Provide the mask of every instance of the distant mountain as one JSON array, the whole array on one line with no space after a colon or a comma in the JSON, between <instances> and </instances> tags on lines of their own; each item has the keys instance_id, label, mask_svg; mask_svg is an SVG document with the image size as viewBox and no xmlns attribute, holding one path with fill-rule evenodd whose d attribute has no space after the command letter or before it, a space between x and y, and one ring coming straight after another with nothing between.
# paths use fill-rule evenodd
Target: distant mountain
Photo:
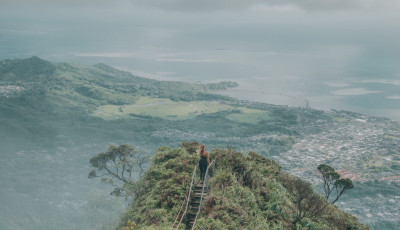
<instances>
[{"instance_id":1,"label":"distant mountain","mask_svg":"<svg viewBox=\"0 0 400 230\"><path fill-rule=\"evenodd\" d=\"M8 60L4 60L0 62L0 83L3 87L9 85L23 87L25 91L29 91L31 97L35 97L41 90L46 92L46 98L55 105L70 106L74 107L80 105L84 107L102 104L119 104L134 103L139 96L153 96L169 98L179 100L198 99L207 99L206 95L210 89L234 87L237 84L230 82L224 82L217 84L202 85L179 82L160 81L139 77L103 64L98 64L91 66L62 63L52 63L36 57L26 59Z\"/></svg>"},{"instance_id":2,"label":"distant mountain","mask_svg":"<svg viewBox=\"0 0 400 230\"><path fill-rule=\"evenodd\" d=\"M60 63L54 63L35 57L25 59L5 60L0 61L0 128L0 137L5 139L22 138L34 143L47 142L57 136L59 129L68 129L74 127L69 123L84 120L89 123L80 124L79 128L84 128L89 125L90 121L94 122L97 120L90 115L100 105L120 105L133 104L142 96L162 98L167 98L175 101L204 100L212 100L217 99L231 100L227 97L212 94L210 90L219 89L225 89L229 87L234 87L238 84L231 82L223 82L215 84L193 84L180 82L160 81L139 77L125 71L118 70L104 64L97 64L92 66L76 64Z\"/></svg>"},{"instance_id":3,"label":"distant mountain","mask_svg":"<svg viewBox=\"0 0 400 230\"><path fill-rule=\"evenodd\" d=\"M57 68L54 64L48 61L38 58L40 57L33 56L32 58L25 59L1 60L0 65L1 80L4 81L14 82L19 80L30 81L35 81L39 77L45 75L51 75L55 73Z\"/></svg>"}]
</instances>

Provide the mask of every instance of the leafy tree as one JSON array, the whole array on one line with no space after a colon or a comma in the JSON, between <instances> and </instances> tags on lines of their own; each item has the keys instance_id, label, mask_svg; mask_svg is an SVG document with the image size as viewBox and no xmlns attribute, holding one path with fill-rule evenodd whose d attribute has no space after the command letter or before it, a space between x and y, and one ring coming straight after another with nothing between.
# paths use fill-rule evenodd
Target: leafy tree
<instances>
[{"instance_id":1,"label":"leafy tree","mask_svg":"<svg viewBox=\"0 0 400 230\"><path fill-rule=\"evenodd\" d=\"M144 164L148 163L148 158L141 155L130 145L122 145L118 146L111 145L107 151L103 152L92 158L90 160L91 167L96 168L90 172L88 176L90 178L94 178L101 177L101 181L104 182L109 183L115 187L114 191L110 194L118 196L125 194L125 188L133 183L134 170L139 169L139 175L143 173L144 169ZM97 173L101 173L100 175Z\"/></svg>"},{"instance_id":2,"label":"leafy tree","mask_svg":"<svg viewBox=\"0 0 400 230\"><path fill-rule=\"evenodd\" d=\"M331 166L324 164L320 164L317 168L318 172L321 174L322 178L324 184L323 184L325 195L325 199L326 197L327 201L334 190L336 192L336 196L331 203L334 204L340 197L342 195L347 191L353 188L354 188L354 186L352 182L349 178L343 179L341 179L339 173L336 172Z\"/></svg>"},{"instance_id":3,"label":"leafy tree","mask_svg":"<svg viewBox=\"0 0 400 230\"><path fill-rule=\"evenodd\" d=\"M334 204L339 198L339 197L347 191L353 188L354 188L354 186L352 182L349 178L345 178L347 179L340 179L336 181L334 185L336 192L336 197L333 201L332 204Z\"/></svg>"},{"instance_id":4,"label":"leafy tree","mask_svg":"<svg viewBox=\"0 0 400 230\"><path fill-rule=\"evenodd\" d=\"M336 181L340 178L340 176L331 166L324 164L322 164L317 167L317 168L319 172L322 176L323 183L325 195L325 197L328 201L330 195L334 189L335 187L334 185Z\"/></svg>"}]
</instances>

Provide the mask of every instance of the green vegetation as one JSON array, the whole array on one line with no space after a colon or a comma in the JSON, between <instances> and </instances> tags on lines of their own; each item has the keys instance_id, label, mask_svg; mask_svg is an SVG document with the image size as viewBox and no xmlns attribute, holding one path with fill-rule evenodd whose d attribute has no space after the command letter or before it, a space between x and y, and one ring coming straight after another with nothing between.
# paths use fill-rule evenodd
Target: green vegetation
<instances>
[{"instance_id":1,"label":"green vegetation","mask_svg":"<svg viewBox=\"0 0 400 230\"><path fill-rule=\"evenodd\" d=\"M254 152L245 154L232 149L215 149L209 155L216 163L210 182L210 191L204 201L197 229L320 229L368 229L367 227L359 223L355 217L341 211L337 207L330 204L312 190L310 184L283 172L278 164ZM132 204L122 218L120 229L166 229L171 226L182 203L190 181L191 173L198 160L197 156L192 153L193 149L191 145L184 144L188 151L184 148L177 148L163 147L157 150L153 158L152 163L141 178L130 188L134 199Z\"/></svg>"},{"instance_id":2,"label":"green vegetation","mask_svg":"<svg viewBox=\"0 0 400 230\"><path fill-rule=\"evenodd\" d=\"M234 113L227 115L227 118L233 121L252 124L257 124L262 121L270 121L277 120L277 117L275 117L271 116L271 112L269 111L262 110L258 109L254 109L243 107L238 107L236 111L236 113Z\"/></svg>"},{"instance_id":3,"label":"green vegetation","mask_svg":"<svg viewBox=\"0 0 400 230\"><path fill-rule=\"evenodd\" d=\"M262 103L240 101L213 93L214 91L237 86L232 82L226 82L206 84L158 81L139 77L103 64L87 65L49 62L36 57L26 59L4 60L0 61L0 138L3 142L0 146L0 154L4 160L0 163L3 187L0 192L6 207L0 215L0 229L16 223L20 229L41 229L54 228L56 222L59 229L68 230L72 218L77 225L74 229L92 229L92 223L103 224L110 214L110 210L100 208L90 212L75 203L82 204L96 195L96 199L103 202L103 197L98 194L108 194L110 189L102 185L94 186L95 182L81 176L87 172L89 159L110 145L118 146L123 143L128 143L145 155L150 156L159 146L175 146L184 141L204 141L210 148L224 148L228 146L244 151L255 150L264 156L276 156L291 149L294 144L301 140L303 135L322 133L324 128L320 124L338 120L344 125L358 115L344 111L335 111L329 113L308 108L298 108L270 105ZM380 148L387 150L387 160L382 160L373 156L361 156L359 169L365 169L367 173L374 171L398 175L399 161L398 137L389 133L382 142ZM356 188L340 199L347 201L349 196L356 202L368 196ZM20 214L23 209L30 210L31 215L21 220L8 209ZM376 195L382 185L373 183L368 191ZM398 203L388 203L381 209L396 208ZM69 208L53 204L60 201L68 201ZM388 194L397 194L395 188L390 187ZM111 114L101 113L100 108ZM194 110L195 105L202 110ZM357 203L350 207L359 207ZM305 216L300 222L309 218ZM37 220L34 226L32 220ZM66 188L71 190L65 193Z\"/></svg>"}]
</instances>

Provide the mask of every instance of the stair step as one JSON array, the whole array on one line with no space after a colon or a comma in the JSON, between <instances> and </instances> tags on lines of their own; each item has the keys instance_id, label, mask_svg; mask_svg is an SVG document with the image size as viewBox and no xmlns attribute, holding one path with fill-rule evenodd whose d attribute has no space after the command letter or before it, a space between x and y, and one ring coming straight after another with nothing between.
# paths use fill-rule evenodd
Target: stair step
<instances>
[{"instance_id":1,"label":"stair step","mask_svg":"<svg viewBox=\"0 0 400 230\"><path fill-rule=\"evenodd\" d=\"M195 191L194 196L198 195L196 196L201 196L202 193L200 192L196 192ZM204 194L207 194L206 190L205 192L204 190Z\"/></svg>"},{"instance_id":2,"label":"stair step","mask_svg":"<svg viewBox=\"0 0 400 230\"><path fill-rule=\"evenodd\" d=\"M202 191L194 191L194 194L201 195L202 193ZM206 192L208 191L204 191L204 194L208 193Z\"/></svg>"},{"instance_id":3,"label":"stair step","mask_svg":"<svg viewBox=\"0 0 400 230\"><path fill-rule=\"evenodd\" d=\"M201 198L201 193L197 194L196 194L191 197L197 198ZM207 196L207 193L205 193L204 192L203 197Z\"/></svg>"},{"instance_id":4,"label":"stair step","mask_svg":"<svg viewBox=\"0 0 400 230\"><path fill-rule=\"evenodd\" d=\"M201 198L201 194L197 195L192 196L192 198L195 198L200 199ZM204 199L207 195L207 193L204 193L203 196Z\"/></svg>"}]
</instances>

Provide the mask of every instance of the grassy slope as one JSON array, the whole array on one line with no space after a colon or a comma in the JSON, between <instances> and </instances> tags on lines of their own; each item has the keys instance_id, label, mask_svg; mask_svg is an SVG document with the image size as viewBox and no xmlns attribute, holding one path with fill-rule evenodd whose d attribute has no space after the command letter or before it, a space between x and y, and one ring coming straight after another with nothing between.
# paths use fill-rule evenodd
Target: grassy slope
<instances>
[{"instance_id":1,"label":"grassy slope","mask_svg":"<svg viewBox=\"0 0 400 230\"><path fill-rule=\"evenodd\" d=\"M367 227L359 223L355 217L342 211L330 204L320 215L307 217L294 226L291 225L296 216L295 193L288 185L287 175L283 172L278 164L256 153L252 152L247 155L233 150L218 149L211 152L210 156L216 163L210 183L211 190L204 203L198 225L205 229L292 229L348 229L368 229ZM194 153L188 153L184 148L177 148L163 147L158 150L153 158L153 162L144 175L131 190L136 198L122 219L121 228L127 225L136 226L130 229L168 229L172 224L181 205L191 177L191 173L198 159Z\"/></svg>"},{"instance_id":2,"label":"grassy slope","mask_svg":"<svg viewBox=\"0 0 400 230\"><path fill-rule=\"evenodd\" d=\"M210 90L234 86L234 83L226 82L219 84L193 84L178 82L164 82L138 77L127 72L118 70L103 64L89 66L85 65L49 62L36 57L26 59L4 60L0 62L0 137L4 140L32 145L48 143L54 143L59 135L64 135L68 133L75 137L78 133L85 137L89 135L117 136L130 131L126 127L136 127L140 129L143 125L133 121L116 121L106 122L90 115L100 106L117 106L134 104L140 97L150 97L163 98L163 100L182 101L197 100L201 101L219 99L230 100L226 97L210 94ZM20 91L4 91L8 87L20 87ZM110 130L116 131L117 135L110 135ZM8 148L4 144L1 148ZM155 120L154 124L160 123Z\"/></svg>"}]
</instances>

